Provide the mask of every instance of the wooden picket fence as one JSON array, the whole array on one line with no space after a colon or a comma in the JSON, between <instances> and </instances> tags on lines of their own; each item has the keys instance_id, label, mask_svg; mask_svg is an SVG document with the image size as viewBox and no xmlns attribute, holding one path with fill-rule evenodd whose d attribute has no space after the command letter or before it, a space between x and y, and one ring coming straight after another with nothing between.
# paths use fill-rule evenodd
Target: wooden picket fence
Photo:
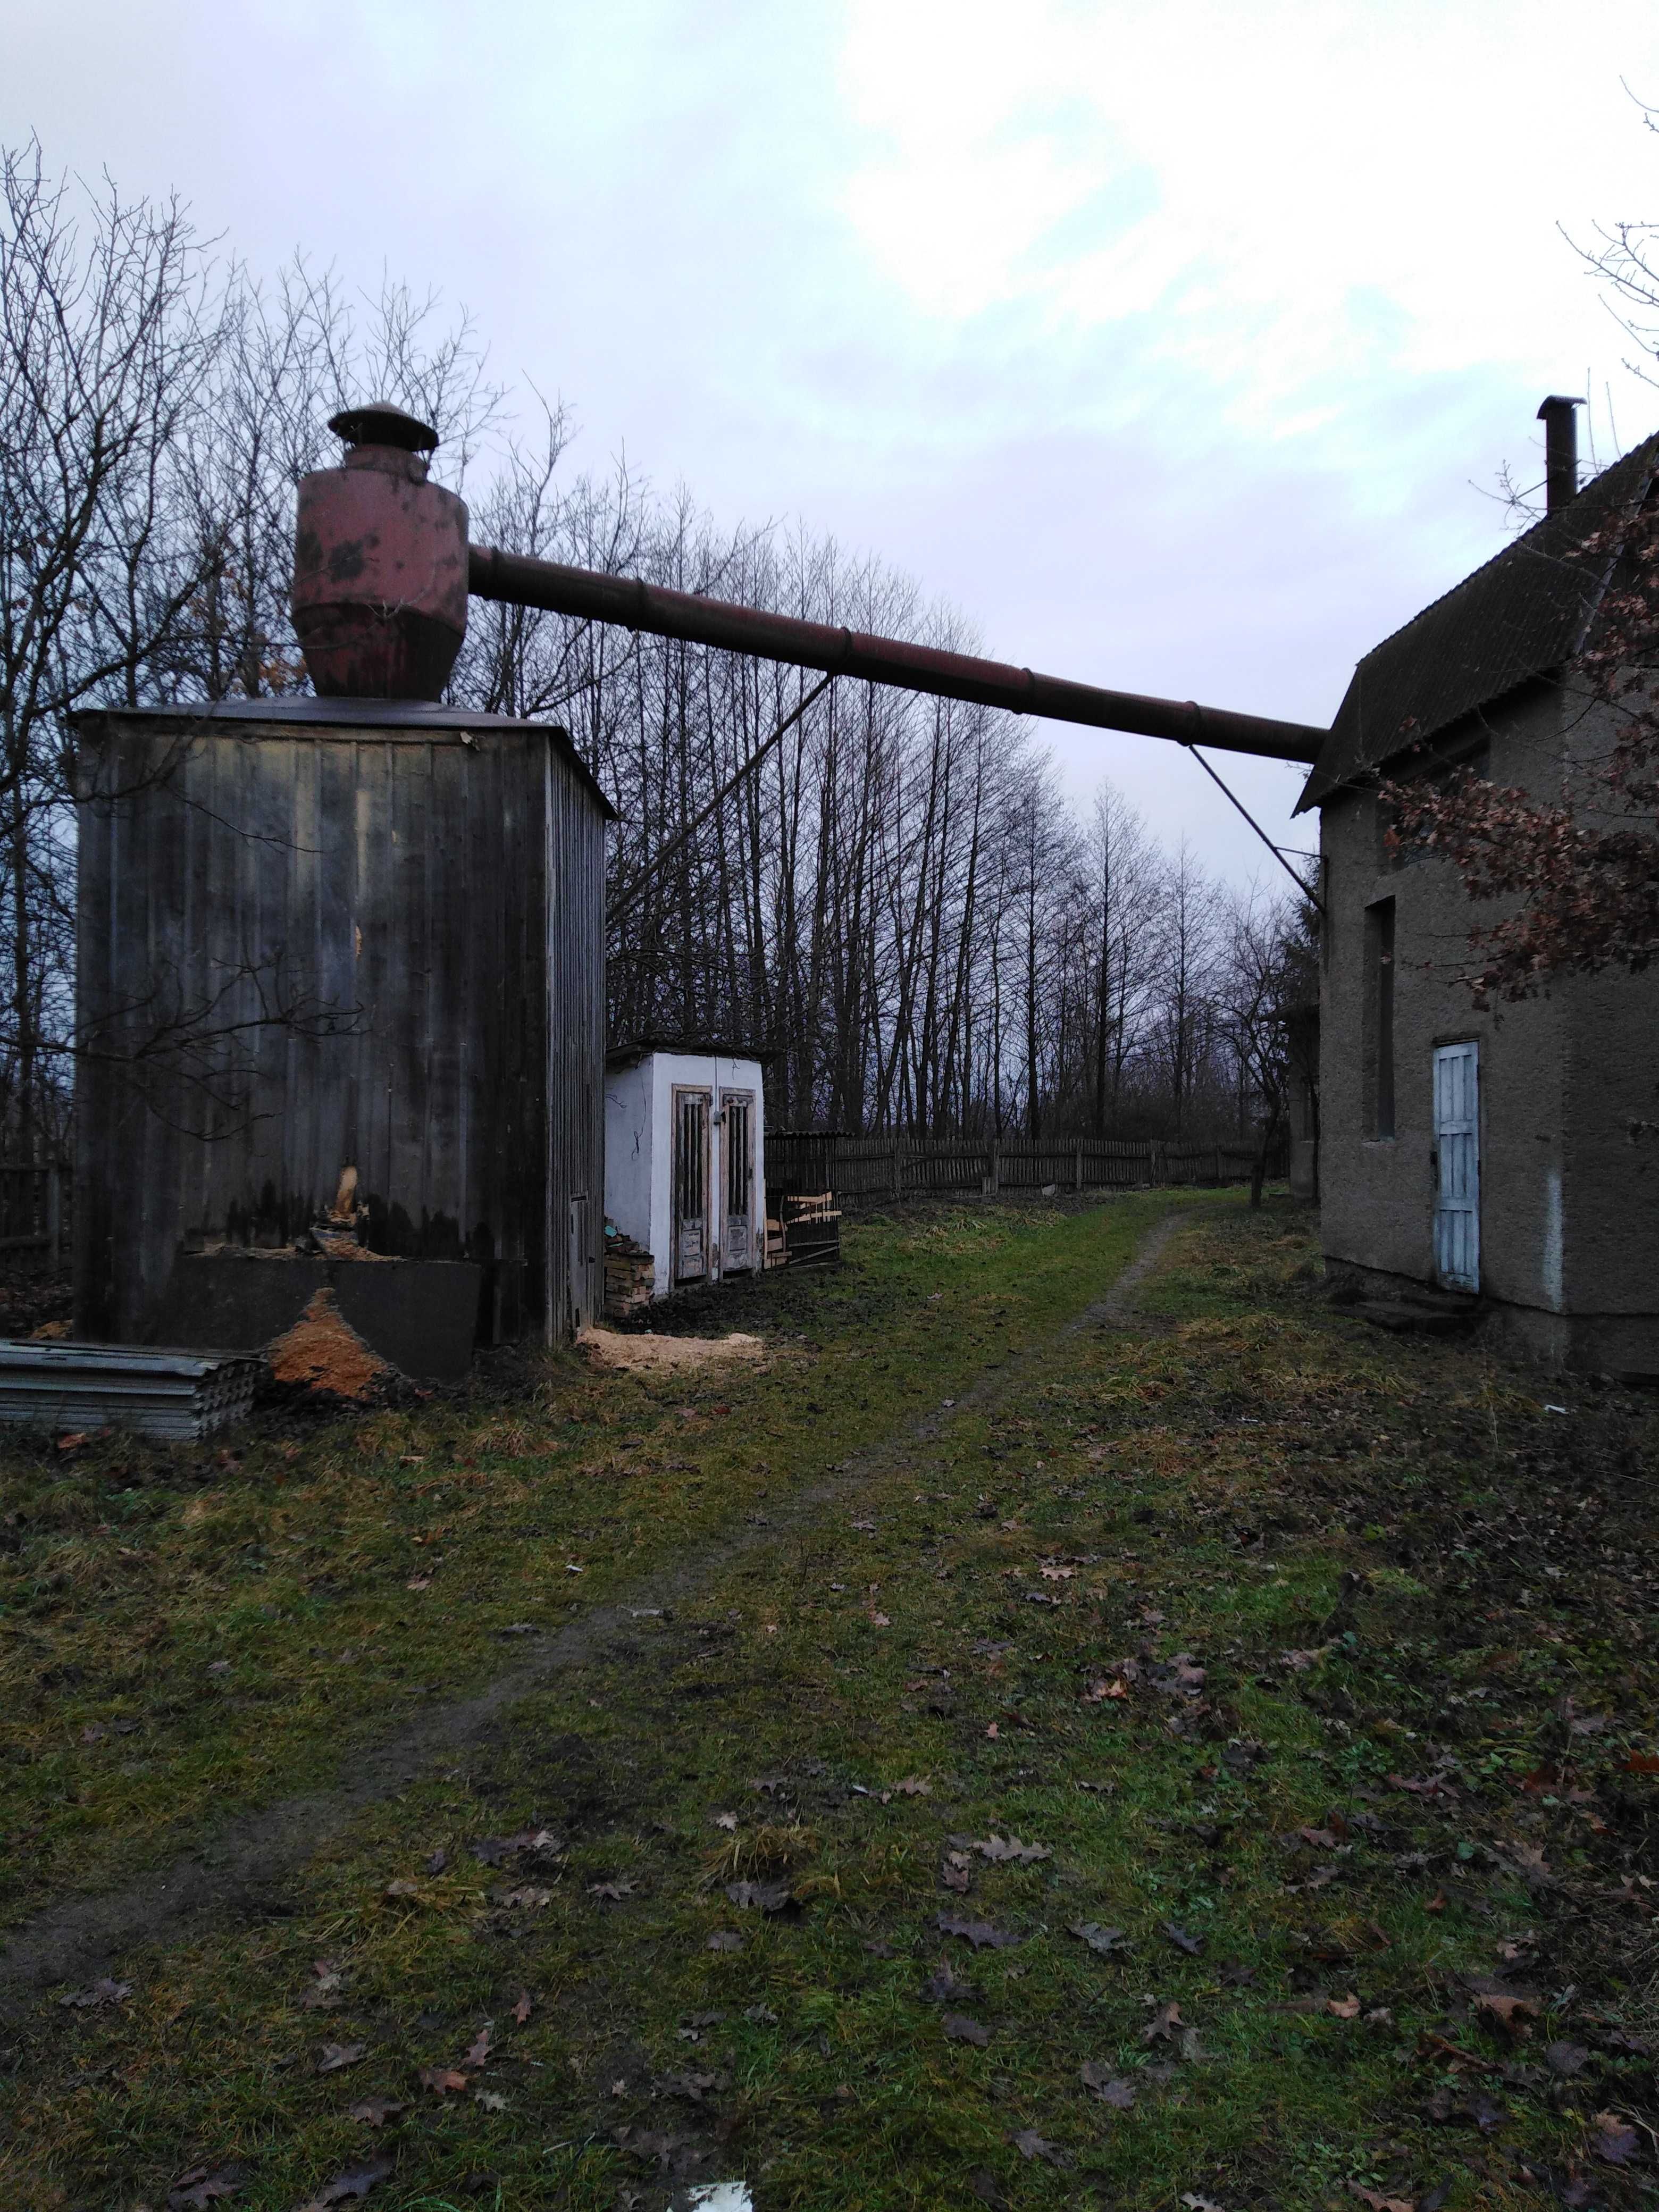
<instances>
[{"instance_id":1,"label":"wooden picket fence","mask_svg":"<svg viewBox=\"0 0 1659 2212\"><path fill-rule=\"evenodd\" d=\"M835 1133L768 1131L765 1139L765 1171L769 1191L833 1191L840 1201L873 1203L921 1195L1047 1188L1073 1192L1168 1186L1218 1187L1249 1181L1258 1155L1253 1146L1081 1138L922 1139L888 1135L849 1136ZM1270 1180L1282 1179L1288 1172L1288 1145L1281 1140L1270 1148L1266 1169Z\"/></svg>"}]
</instances>

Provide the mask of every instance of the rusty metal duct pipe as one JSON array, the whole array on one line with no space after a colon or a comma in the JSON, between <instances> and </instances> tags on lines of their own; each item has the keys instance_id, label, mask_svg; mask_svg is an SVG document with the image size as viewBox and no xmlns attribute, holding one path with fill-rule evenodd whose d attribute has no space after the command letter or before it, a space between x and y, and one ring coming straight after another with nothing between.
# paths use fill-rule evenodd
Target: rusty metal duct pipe
<instances>
[{"instance_id":1,"label":"rusty metal duct pipe","mask_svg":"<svg viewBox=\"0 0 1659 2212\"><path fill-rule=\"evenodd\" d=\"M793 618L605 574L474 545L470 549L469 587L473 597L539 609L867 681L1087 726L1124 731L1260 757L1305 763L1313 763L1328 732L1318 727L1095 687L982 659Z\"/></svg>"},{"instance_id":2,"label":"rusty metal duct pipe","mask_svg":"<svg viewBox=\"0 0 1659 2212\"><path fill-rule=\"evenodd\" d=\"M1551 394L1542 401L1536 417L1546 424L1546 513L1552 514L1571 501L1578 493L1576 409L1586 403L1581 398Z\"/></svg>"}]
</instances>

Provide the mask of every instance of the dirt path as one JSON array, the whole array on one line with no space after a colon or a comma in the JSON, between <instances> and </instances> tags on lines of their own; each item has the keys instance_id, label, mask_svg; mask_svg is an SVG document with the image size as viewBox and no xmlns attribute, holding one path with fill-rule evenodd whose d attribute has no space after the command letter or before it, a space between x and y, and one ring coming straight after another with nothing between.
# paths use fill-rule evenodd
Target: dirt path
<instances>
[{"instance_id":1,"label":"dirt path","mask_svg":"<svg viewBox=\"0 0 1659 2212\"><path fill-rule=\"evenodd\" d=\"M15 1930L0 1957L0 2015L17 2011L29 1990L106 1972L126 1945L185 1938L216 1913L258 1908L276 1883L339 1833L360 1809L397 1794L434 1762L462 1751L506 1711L562 1673L588 1662L642 1614L683 1604L746 1553L802 1527L848 1490L937 1440L957 1416L994 1403L1080 1330L1132 1323L1136 1293L1158 1261L1177 1227L1197 1218L1188 1207L1160 1219L1105 1296L1079 1311L1051 1341L988 1370L953 1402L919 1416L883 1444L839 1464L833 1479L804 1486L769 1515L768 1526L735 1528L674 1565L643 1577L620 1598L595 1608L550 1638L532 1662L507 1671L475 1695L434 1705L381 1743L351 1750L351 1776L329 1790L284 1800L229 1822L208 1842L125 1887L50 1906Z\"/></svg>"}]
</instances>

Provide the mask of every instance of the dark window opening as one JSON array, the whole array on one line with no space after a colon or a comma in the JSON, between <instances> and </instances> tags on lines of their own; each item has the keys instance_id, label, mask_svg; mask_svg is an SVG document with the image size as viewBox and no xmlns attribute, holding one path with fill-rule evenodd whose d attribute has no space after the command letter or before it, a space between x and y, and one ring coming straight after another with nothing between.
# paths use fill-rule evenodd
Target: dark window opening
<instances>
[{"instance_id":1,"label":"dark window opening","mask_svg":"<svg viewBox=\"0 0 1659 2212\"><path fill-rule=\"evenodd\" d=\"M1366 907L1364 920L1364 998L1362 1030L1362 1070L1368 1135L1375 1139L1391 1139L1395 1135L1394 1035L1395 902L1391 896Z\"/></svg>"}]
</instances>

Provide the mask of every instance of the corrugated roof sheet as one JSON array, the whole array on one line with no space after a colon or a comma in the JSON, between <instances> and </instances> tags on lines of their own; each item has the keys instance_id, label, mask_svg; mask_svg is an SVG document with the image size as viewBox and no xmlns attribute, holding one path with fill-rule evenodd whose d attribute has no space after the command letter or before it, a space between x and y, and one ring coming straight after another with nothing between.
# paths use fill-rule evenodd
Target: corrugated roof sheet
<instances>
[{"instance_id":1,"label":"corrugated roof sheet","mask_svg":"<svg viewBox=\"0 0 1659 2212\"><path fill-rule=\"evenodd\" d=\"M1593 480L1571 503L1543 520L1359 661L1296 811L1318 805L1361 772L1376 768L1536 678L1559 668L1581 648L1628 523L1647 497L1659 468L1659 437L1656 435Z\"/></svg>"}]
</instances>

